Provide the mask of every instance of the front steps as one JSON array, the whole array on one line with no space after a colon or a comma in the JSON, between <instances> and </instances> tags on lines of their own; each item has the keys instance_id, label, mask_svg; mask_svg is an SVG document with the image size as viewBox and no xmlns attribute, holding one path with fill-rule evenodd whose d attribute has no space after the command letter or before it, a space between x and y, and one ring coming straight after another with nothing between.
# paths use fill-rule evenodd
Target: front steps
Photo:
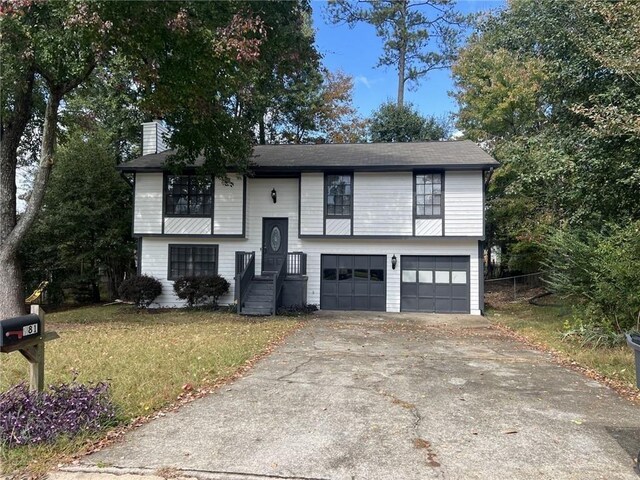
<instances>
[{"instance_id":1,"label":"front steps","mask_svg":"<svg viewBox=\"0 0 640 480\"><path fill-rule=\"evenodd\" d=\"M249 285L249 289L240 310L240 315L259 316L272 315L273 313L273 277L267 275L255 276Z\"/></svg>"}]
</instances>

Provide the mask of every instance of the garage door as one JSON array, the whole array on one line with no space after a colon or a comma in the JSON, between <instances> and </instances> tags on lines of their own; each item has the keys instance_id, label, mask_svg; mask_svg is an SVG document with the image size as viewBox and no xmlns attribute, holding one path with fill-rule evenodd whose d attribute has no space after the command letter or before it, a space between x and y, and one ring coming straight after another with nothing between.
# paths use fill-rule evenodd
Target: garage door
<instances>
[{"instance_id":1,"label":"garage door","mask_svg":"<svg viewBox=\"0 0 640 480\"><path fill-rule=\"evenodd\" d=\"M382 255L373 256L359 255L321 255L321 296L320 305L321 309L340 310L363 310L386 311L386 256Z\"/></svg>"},{"instance_id":2,"label":"garage door","mask_svg":"<svg viewBox=\"0 0 640 480\"><path fill-rule=\"evenodd\" d=\"M412 311L446 313L470 313L470 293L469 272L470 258L465 256L401 256L401 311Z\"/></svg>"}]
</instances>

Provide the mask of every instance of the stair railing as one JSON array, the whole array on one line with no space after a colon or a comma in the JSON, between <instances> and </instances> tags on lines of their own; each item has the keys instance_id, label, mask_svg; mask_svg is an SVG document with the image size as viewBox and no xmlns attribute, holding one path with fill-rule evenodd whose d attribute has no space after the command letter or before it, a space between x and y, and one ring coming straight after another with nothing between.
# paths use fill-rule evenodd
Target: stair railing
<instances>
[{"instance_id":1,"label":"stair railing","mask_svg":"<svg viewBox=\"0 0 640 480\"><path fill-rule=\"evenodd\" d=\"M306 253L300 252L288 252L287 257L287 275L306 275L306 271L307 257Z\"/></svg>"},{"instance_id":2,"label":"stair railing","mask_svg":"<svg viewBox=\"0 0 640 480\"><path fill-rule=\"evenodd\" d=\"M273 294L272 315L276 315L279 304L278 300L283 286L287 271L287 263L286 258L280 266L278 271L275 272L273 279Z\"/></svg>"},{"instance_id":3,"label":"stair railing","mask_svg":"<svg viewBox=\"0 0 640 480\"><path fill-rule=\"evenodd\" d=\"M255 252L250 252L236 251L236 266L235 287L237 306L237 313L240 314L242 310L243 303L249 290L249 287L255 275Z\"/></svg>"}]
</instances>

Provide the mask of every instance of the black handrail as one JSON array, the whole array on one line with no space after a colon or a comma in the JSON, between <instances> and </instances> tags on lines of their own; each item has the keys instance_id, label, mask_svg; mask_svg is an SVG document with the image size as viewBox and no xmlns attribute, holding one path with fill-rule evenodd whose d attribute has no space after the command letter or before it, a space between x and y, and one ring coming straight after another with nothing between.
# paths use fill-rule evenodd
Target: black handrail
<instances>
[{"instance_id":1,"label":"black handrail","mask_svg":"<svg viewBox=\"0 0 640 480\"><path fill-rule=\"evenodd\" d=\"M273 296L272 311L272 315L276 315L278 307L278 301L287 271L287 262L283 261L278 270L274 275L273 280Z\"/></svg>"},{"instance_id":2,"label":"black handrail","mask_svg":"<svg viewBox=\"0 0 640 480\"><path fill-rule=\"evenodd\" d=\"M236 275L235 279L237 308L237 313L241 313L243 304L246 296L249 290L249 286L255 275L255 252L236 252Z\"/></svg>"},{"instance_id":3,"label":"black handrail","mask_svg":"<svg viewBox=\"0 0 640 480\"><path fill-rule=\"evenodd\" d=\"M307 259L307 254L302 252L288 252L287 257L287 275L306 275Z\"/></svg>"}]
</instances>

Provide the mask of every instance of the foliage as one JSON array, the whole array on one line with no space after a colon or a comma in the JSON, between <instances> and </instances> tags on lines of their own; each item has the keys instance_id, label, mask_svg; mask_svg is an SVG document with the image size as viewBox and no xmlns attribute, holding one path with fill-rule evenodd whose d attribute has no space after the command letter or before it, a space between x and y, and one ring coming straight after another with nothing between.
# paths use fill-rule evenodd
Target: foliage
<instances>
[{"instance_id":1,"label":"foliage","mask_svg":"<svg viewBox=\"0 0 640 480\"><path fill-rule=\"evenodd\" d=\"M346 23L351 27L360 22L372 25L383 42L383 51L376 66L391 66L398 71L398 106L403 106L405 83L417 85L422 78L432 71L449 67L455 57L458 44L462 31L469 19L455 11L455 2L451 0L429 0L423 1L401 0L374 0L355 2L348 0L330 0L327 9L328 18L335 23Z\"/></svg>"},{"instance_id":2,"label":"foliage","mask_svg":"<svg viewBox=\"0 0 640 480\"><path fill-rule=\"evenodd\" d=\"M120 298L125 301L134 302L138 308L148 308L151 303L162 293L162 286L161 282L153 277L145 275L141 275L128 278L121 283L118 290Z\"/></svg>"},{"instance_id":3,"label":"foliage","mask_svg":"<svg viewBox=\"0 0 640 480\"><path fill-rule=\"evenodd\" d=\"M64 121L81 122L105 104L107 115L95 114L96 119L110 123L107 134L119 160L134 155L134 150L128 138L119 143L116 138L120 133L127 137L131 118L139 118L138 108L146 117L163 118L172 128L171 145L175 150L170 163L176 168L193 163L200 156L204 161L203 170L223 179L229 169L242 173L248 168L252 141L252 127L287 85L291 74L303 67L311 70L317 66L318 55L314 48L312 31L302 28L311 11L308 2L202 2L185 0L172 2L128 2L63 0L54 2L0 0L0 19L3 35L0 52L3 67L0 74L0 104L3 134L0 157L0 313L10 314L20 309L21 278L17 253L42 206L56 148L61 106L70 107ZM14 186L18 151L32 152L37 143L41 148L26 211L18 219ZM75 95L83 97L81 90L96 88L89 96L99 97L100 88L105 85L124 89L124 94L110 96L92 106L85 101L74 103ZM42 124L42 135L33 135L33 127ZM124 118L124 125L120 132L115 123ZM23 140L41 137L25 146Z\"/></svg>"},{"instance_id":4,"label":"foliage","mask_svg":"<svg viewBox=\"0 0 640 480\"><path fill-rule=\"evenodd\" d=\"M192 307L210 302L212 307L217 308L219 297L225 294L229 291L230 285L228 281L223 277L219 275L213 275L209 276L189 277L182 277L176 280L173 287L176 294L180 299L186 300L189 307Z\"/></svg>"},{"instance_id":5,"label":"foliage","mask_svg":"<svg viewBox=\"0 0 640 480\"><path fill-rule=\"evenodd\" d=\"M541 248L549 241L549 232L564 231L570 238L589 238L600 243L616 228L622 228L640 220L640 156L640 133L637 127L640 116L640 86L637 53L640 49L640 37L637 33L640 22L640 4L634 1L604 2L589 0L580 4L570 2L520 0L509 3L506 8L480 22L478 32L470 38L453 70L458 91L454 94L461 106L457 124L467 137L479 142L503 164L490 177L487 187L487 239L489 246L499 246L512 268L533 268L542 261L550 266L553 262L552 249ZM635 263L632 257L618 257L622 265ZM577 272L569 271L577 284L583 281ZM618 314L624 316L631 305L627 304ZM621 249L626 256L634 253L627 249Z\"/></svg>"},{"instance_id":6,"label":"foliage","mask_svg":"<svg viewBox=\"0 0 640 480\"><path fill-rule=\"evenodd\" d=\"M38 219L29 233L22 248L23 268L27 285L32 288L44 279L48 279L51 285L83 290L87 285L92 292L88 301L99 301L99 286L101 274L105 274L109 282L110 296L114 298L118 286L126 274L131 273L135 243L131 238L131 189L115 170L116 160L110 138L102 128L88 132L77 129L67 134L68 138L57 154L56 167L52 173L42 209Z\"/></svg>"},{"instance_id":7,"label":"foliage","mask_svg":"<svg viewBox=\"0 0 640 480\"><path fill-rule=\"evenodd\" d=\"M312 72L307 75L306 81L299 80L291 85L273 112L272 138L274 142L281 141L288 143L307 143L318 141L333 143L352 143L360 141L365 137L365 122L357 116L356 111L352 104L353 86L353 78L340 71L331 72L323 68L322 72Z\"/></svg>"},{"instance_id":8,"label":"foliage","mask_svg":"<svg viewBox=\"0 0 640 480\"><path fill-rule=\"evenodd\" d=\"M0 445L11 447L48 442L51 442L62 436L73 436L88 432L98 431L116 423L116 410L110 399L108 383L100 383L94 386L89 386L74 382L66 384L51 385L48 392L30 392L27 385L23 383L14 386L7 391L0 394Z\"/></svg>"},{"instance_id":9,"label":"foliage","mask_svg":"<svg viewBox=\"0 0 640 480\"><path fill-rule=\"evenodd\" d=\"M390 101L381 105L378 110L373 113L370 122L369 128L371 141L376 142L406 142L430 140L443 140L450 134L448 127L444 121L431 117L424 117L410 104L398 106Z\"/></svg>"},{"instance_id":10,"label":"foliage","mask_svg":"<svg viewBox=\"0 0 640 480\"><path fill-rule=\"evenodd\" d=\"M277 315L284 316L288 316L297 317L307 315L312 313L318 310L318 306L314 304L300 304L302 305L283 306L277 309Z\"/></svg>"},{"instance_id":11,"label":"foliage","mask_svg":"<svg viewBox=\"0 0 640 480\"><path fill-rule=\"evenodd\" d=\"M569 231L555 230L546 240L544 247L547 252L547 280L552 290L567 297L576 297L583 302L583 314L587 323L600 327L609 327L617 333L640 328L640 221L624 226L610 226L606 232L600 233L589 230L583 231Z\"/></svg>"}]
</instances>

